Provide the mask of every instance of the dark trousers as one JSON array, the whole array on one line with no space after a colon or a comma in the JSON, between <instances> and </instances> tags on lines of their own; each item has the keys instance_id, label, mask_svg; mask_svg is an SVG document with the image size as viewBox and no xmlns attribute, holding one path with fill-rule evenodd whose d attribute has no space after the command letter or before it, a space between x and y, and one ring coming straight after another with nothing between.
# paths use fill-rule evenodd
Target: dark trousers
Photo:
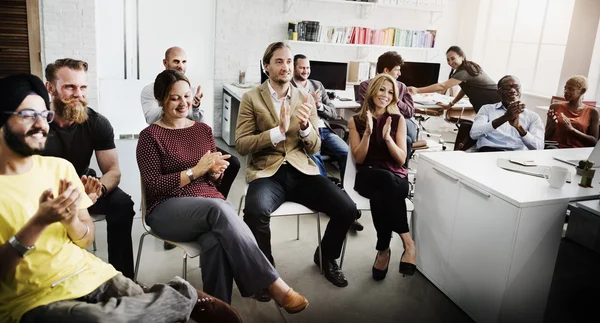
<instances>
[{"instance_id":1,"label":"dark trousers","mask_svg":"<svg viewBox=\"0 0 600 323\"><path fill-rule=\"evenodd\" d=\"M325 259L336 259L340 257L342 247L346 234L357 215L356 206L349 196L328 179L319 175L307 175L300 172L288 164L284 164L273 176L254 180L249 184L244 211L244 220L256 238L259 247L270 262L274 264L271 248L270 214L286 201L296 202L316 211L328 214L330 219L322 239L322 254Z\"/></svg>"},{"instance_id":2,"label":"dark trousers","mask_svg":"<svg viewBox=\"0 0 600 323\"><path fill-rule=\"evenodd\" d=\"M217 190L227 199L228 194L235 179L239 171L240 167L240 163L238 158L233 155L227 160L230 164L224 173L221 182L221 184L217 186ZM224 155L229 153L217 147L217 151L221 152Z\"/></svg>"},{"instance_id":3,"label":"dark trousers","mask_svg":"<svg viewBox=\"0 0 600 323\"><path fill-rule=\"evenodd\" d=\"M496 152L507 151L507 149L505 149L497 147L484 146L482 147L481 147L476 151L481 152Z\"/></svg>"},{"instance_id":4,"label":"dark trousers","mask_svg":"<svg viewBox=\"0 0 600 323\"><path fill-rule=\"evenodd\" d=\"M364 167L358 170L354 189L360 194L370 200L371 211L375 228L377 232L377 240L376 249L381 251L389 248L392 232L403 233L409 232L405 199L408 195L409 186L407 178L403 178L387 170Z\"/></svg>"},{"instance_id":5,"label":"dark trousers","mask_svg":"<svg viewBox=\"0 0 600 323\"><path fill-rule=\"evenodd\" d=\"M134 273L133 250L131 233L132 231L133 218L135 214L134 207L134 203L129 195L117 187L106 195L97 200L97 202L88 209L90 214L102 214L106 215L107 229L108 255L109 264L111 264L126 277L133 279Z\"/></svg>"}]
</instances>

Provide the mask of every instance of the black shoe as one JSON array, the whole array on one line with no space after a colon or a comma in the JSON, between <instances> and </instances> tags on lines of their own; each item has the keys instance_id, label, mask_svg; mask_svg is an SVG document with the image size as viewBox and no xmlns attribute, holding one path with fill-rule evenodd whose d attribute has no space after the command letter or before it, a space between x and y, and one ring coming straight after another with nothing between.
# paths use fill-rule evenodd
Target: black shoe
<instances>
[{"instance_id":1,"label":"black shoe","mask_svg":"<svg viewBox=\"0 0 600 323\"><path fill-rule=\"evenodd\" d=\"M331 260L323 259L323 272L326 279L336 286L340 287L344 287L348 285L348 282L345 277L342 271L339 267L335 259ZM318 266L320 266L319 261L319 250L317 246L314 256L314 263Z\"/></svg>"},{"instance_id":2,"label":"black shoe","mask_svg":"<svg viewBox=\"0 0 600 323\"><path fill-rule=\"evenodd\" d=\"M362 211L361 210L357 210L357 213L356 220L360 219L362 215Z\"/></svg>"},{"instance_id":3,"label":"black shoe","mask_svg":"<svg viewBox=\"0 0 600 323\"><path fill-rule=\"evenodd\" d=\"M364 228L364 226L360 223L357 221L355 221L351 224L350 229L350 230L357 231L362 231Z\"/></svg>"},{"instance_id":4,"label":"black shoe","mask_svg":"<svg viewBox=\"0 0 600 323\"><path fill-rule=\"evenodd\" d=\"M175 248L177 247L173 244L169 243L165 241L164 244L164 249L166 250L170 250Z\"/></svg>"},{"instance_id":5,"label":"black shoe","mask_svg":"<svg viewBox=\"0 0 600 323\"><path fill-rule=\"evenodd\" d=\"M403 262L401 261L400 264L399 268L399 272L404 276L413 276L416 269L416 265L411 263ZM404 256L405 252L404 251L400 259Z\"/></svg>"},{"instance_id":6,"label":"black shoe","mask_svg":"<svg viewBox=\"0 0 600 323\"><path fill-rule=\"evenodd\" d=\"M260 302L267 302L271 301L272 297L271 296L268 292L267 289L264 289L259 292L253 295L252 298L253 298Z\"/></svg>"},{"instance_id":7,"label":"black shoe","mask_svg":"<svg viewBox=\"0 0 600 323\"><path fill-rule=\"evenodd\" d=\"M375 268L375 264L376 264L379 253L379 251L376 255L376 256L373 267L372 268L372 276L375 281L379 281L384 279L385 278L388 271L388 269L391 257L391 248L389 251L389 256L386 267L384 270L382 270Z\"/></svg>"}]
</instances>

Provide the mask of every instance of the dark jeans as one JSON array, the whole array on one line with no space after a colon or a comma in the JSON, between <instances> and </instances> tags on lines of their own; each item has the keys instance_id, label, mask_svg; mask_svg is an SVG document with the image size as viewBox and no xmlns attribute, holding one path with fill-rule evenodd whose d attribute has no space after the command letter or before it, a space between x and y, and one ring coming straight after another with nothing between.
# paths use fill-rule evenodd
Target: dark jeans
<instances>
[{"instance_id":1,"label":"dark jeans","mask_svg":"<svg viewBox=\"0 0 600 323\"><path fill-rule=\"evenodd\" d=\"M343 181L348 152L348 144L340 137L328 128L319 128L319 130L321 141L321 151L309 157L316 163L322 176L327 176L323 159L321 153L326 156L330 156L333 160L337 162L340 170L340 176L343 183Z\"/></svg>"},{"instance_id":2,"label":"dark jeans","mask_svg":"<svg viewBox=\"0 0 600 323\"><path fill-rule=\"evenodd\" d=\"M357 215L356 206L348 195L327 178L319 175L306 175L285 163L273 176L254 180L249 184L244 211L244 220L256 238L259 247L270 262L274 264L271 248L270 214L286 201L292 201L304 205L310 209L328 214L330 219L322 239L322 254L325 259L336 259L340 257L343 242L350 227Z\"/></svg>"},{"instance_id":3,"label":"dark jeans","mask_svg":"<svg viewBox=\"0 0 600 323\"><path fill-rule=\"evenodd\" d=\"M227 160L230 164L224 173L221 182L221 184L217 186L217 189L226 199L233 183L239 171L240 167L240 163L238 158L231 154L231 157ZM225 155L229 153L217 147L217 151L218 151Z\"/></svg>"},{"instance_id":4,"label":"dark jeans","mask_svg":"<svg viewBox=\"0 0 600 323\"><path fill-rule=\"evenodd\" d=\"M408 195L409 187L407 178L403 178L387 170L364 167L358 170L354 189L360 194L370 200L371 211L375 228L377 232L377 239L376 249L381 251L389 247L392 235L392 232L403 233L409 232L405 199Z\"/></svg>"},{"instance_id":5,"label":"dark jeans","mask_svg":"<svg viewBox=\"0 0 600 323\"><path fill-rule=\"evenodd\" d=\"M133 279L134 273L134 268L132 238L131 234L132 230L133 218L135 216L134 203L129 195L117 187L106 195L97 200L97 202L88 209L90 214L104 214L106 218L107 226L108 260L112 265L126 277Z\"/></svg>"}]
</instances>

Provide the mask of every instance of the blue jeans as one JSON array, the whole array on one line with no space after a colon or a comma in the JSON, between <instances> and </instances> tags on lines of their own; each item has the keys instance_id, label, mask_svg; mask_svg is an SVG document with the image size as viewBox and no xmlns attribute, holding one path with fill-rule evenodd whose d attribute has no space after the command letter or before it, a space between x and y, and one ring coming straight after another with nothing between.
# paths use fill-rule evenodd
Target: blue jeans
<instances>
[{"instance_id":1,"label":"blue jeans","mask_svg":"<svg viewBox=\"0 0 600 323\"><path fill-rule=\"evenodd\" d=\"M321 139L321 151L309 157L316 163L319 168L321 175L327 176L327 174L321 154L321 152L325 155L329 156L338 163L341 179L343 181L348 152L348 144L334 132L328 128L319 128L319 131Z\"/></svg>"}]
</instances>

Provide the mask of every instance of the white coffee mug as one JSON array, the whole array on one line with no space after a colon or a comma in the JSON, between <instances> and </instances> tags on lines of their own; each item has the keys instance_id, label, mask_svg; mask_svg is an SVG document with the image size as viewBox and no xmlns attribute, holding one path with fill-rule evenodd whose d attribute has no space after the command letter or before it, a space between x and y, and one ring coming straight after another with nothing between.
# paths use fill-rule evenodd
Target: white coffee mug
<instances>
[{"instance_id":1,"label":"white coffee mug","mask_svg":"<svg viewBox=\"0 0 600 323\"><path fill-rule=\"evenodd\" d=\"M571 173L567 168L560 166L551 166L544 171L544 176L552 188L562 188L566 181L571 178Z\"/></svg>"}]
</instances>

